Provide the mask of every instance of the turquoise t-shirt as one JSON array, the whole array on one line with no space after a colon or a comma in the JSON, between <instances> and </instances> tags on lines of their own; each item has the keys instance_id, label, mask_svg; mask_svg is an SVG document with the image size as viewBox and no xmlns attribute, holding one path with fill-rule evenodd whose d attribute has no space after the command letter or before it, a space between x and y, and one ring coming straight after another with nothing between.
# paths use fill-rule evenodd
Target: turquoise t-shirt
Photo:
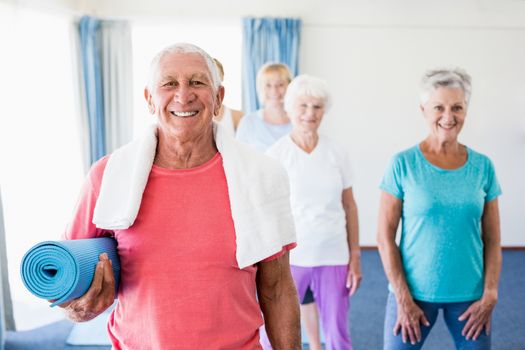
<instances>
[{"instance_id":1,"label":"turquoise t-shirt","mask_svg":"<svg viewBox=\"0 0 525 350\"><path fill-rule=\"evenodd\" d=\"M402 227L399 248L408 285L414 299L429 302L460 302L476 300L482 296L484 276L483 245L481 234L481 220L485 204L501 194L501 190L497 180L493 164L488 157L467 148L468 159L464 165L457 169L451 170L441 169L428 162L417 145L394 156L387 169L380 186L382 190L395 196L403 202L402 213Z\"/></svg>"}]
</instances>

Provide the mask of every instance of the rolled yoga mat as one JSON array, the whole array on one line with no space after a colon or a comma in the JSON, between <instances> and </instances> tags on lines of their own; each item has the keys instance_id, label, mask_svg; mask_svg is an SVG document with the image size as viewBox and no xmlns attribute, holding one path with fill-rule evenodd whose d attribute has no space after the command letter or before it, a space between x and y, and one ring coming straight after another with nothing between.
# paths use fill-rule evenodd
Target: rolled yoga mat
<instances>
[{"instance_id":1,"label":"rolled yoga mat","mask_svg":"<svg viewBox=\"0 0 525 350\"><path fill-rule=\"evenodd\" d=\"M34 246L24 255L21 266L21 275L24 284L29 291L36 296L48 300L55 300L51 305L52 307L77 298L85 294L92 282L100 254L106 252L111 261L116 283L115 288L117 293L120 277L120 264L117 251L117 242L112 238L100 238L59 241L45 241Z\"/></svg>"}]
</instances>

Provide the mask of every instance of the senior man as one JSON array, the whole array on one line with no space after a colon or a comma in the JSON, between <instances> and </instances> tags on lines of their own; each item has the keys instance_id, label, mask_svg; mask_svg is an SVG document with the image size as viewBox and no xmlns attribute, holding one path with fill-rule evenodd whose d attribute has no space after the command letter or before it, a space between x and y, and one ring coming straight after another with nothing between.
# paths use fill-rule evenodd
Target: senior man
<instances>
[{"instance_id":1,"label":"senior man","mask_svg":"<svg viewBox=\"0 0 525 350\"><path fill-rule=\"evenodd\" d=\"M216 67L211 57L201 49L191 44L176 44L163 50L153 59L150 69L150 79L144 93L149 110L156 118L156 123L140 138L96 162L87 177L72 221L65 233L65 239L91 238L111 235L117 240L122 269L118 297L119 302L109 318L108 329L114 349L260 349L258 328L264 323L274 349L300 349L299 310L296 291L290 274L288 251L295 246L295 233L289 202L289 189L285 172L277 163L237 142L211 120L220 110L224 94ZM115 283L110 260L102 253L91 287L83 297L62 305L70 319L77 321L86 321L100 314L112 304L115 297Z\"/></svg>"}]
</instances>

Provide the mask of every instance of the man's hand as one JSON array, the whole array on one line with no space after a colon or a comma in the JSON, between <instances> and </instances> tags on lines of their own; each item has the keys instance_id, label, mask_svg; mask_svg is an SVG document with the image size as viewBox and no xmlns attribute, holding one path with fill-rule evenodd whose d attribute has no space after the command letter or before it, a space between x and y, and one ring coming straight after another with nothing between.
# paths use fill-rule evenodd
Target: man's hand
<instances>
[{"instance_id":1,"label":"man's hand","mask_svg":"<svg viewBox=\"0 0 525 350\"><path fill-rule=\"evenodd\" d=\"M96 268L93 280L90 287L84 295L74 300L58 305L64 309L68 318L76 322L82 322L91 320L100 314L113 304L115 297L115 280L111 262L106 253L100 255Z\"/></svg>"}]
</instances>

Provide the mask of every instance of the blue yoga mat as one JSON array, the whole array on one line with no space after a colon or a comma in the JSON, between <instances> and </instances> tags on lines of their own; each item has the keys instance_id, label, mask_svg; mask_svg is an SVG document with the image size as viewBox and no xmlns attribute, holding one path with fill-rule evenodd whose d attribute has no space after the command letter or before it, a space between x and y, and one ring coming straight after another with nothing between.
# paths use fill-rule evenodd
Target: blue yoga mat
<instances>
[{"instance_id":1,"label":"blue yoga mat","mask_svg":"<svg viewBox=\"0 0 525 350\"><path fill-rule=\"evenodd\" d=\"M117 251L117 242L112 238L95 238L89 239L58 241L45 241L34 246L24 255L21 266L21 275L24 284L29 291L36 296L48 300L55 300L51 307L82 296L90 287L99 258L100 254L106 252L111 261L116 283L115 287L117 293L120 276L120 264Z\"/></svg>"}]
</instances>

